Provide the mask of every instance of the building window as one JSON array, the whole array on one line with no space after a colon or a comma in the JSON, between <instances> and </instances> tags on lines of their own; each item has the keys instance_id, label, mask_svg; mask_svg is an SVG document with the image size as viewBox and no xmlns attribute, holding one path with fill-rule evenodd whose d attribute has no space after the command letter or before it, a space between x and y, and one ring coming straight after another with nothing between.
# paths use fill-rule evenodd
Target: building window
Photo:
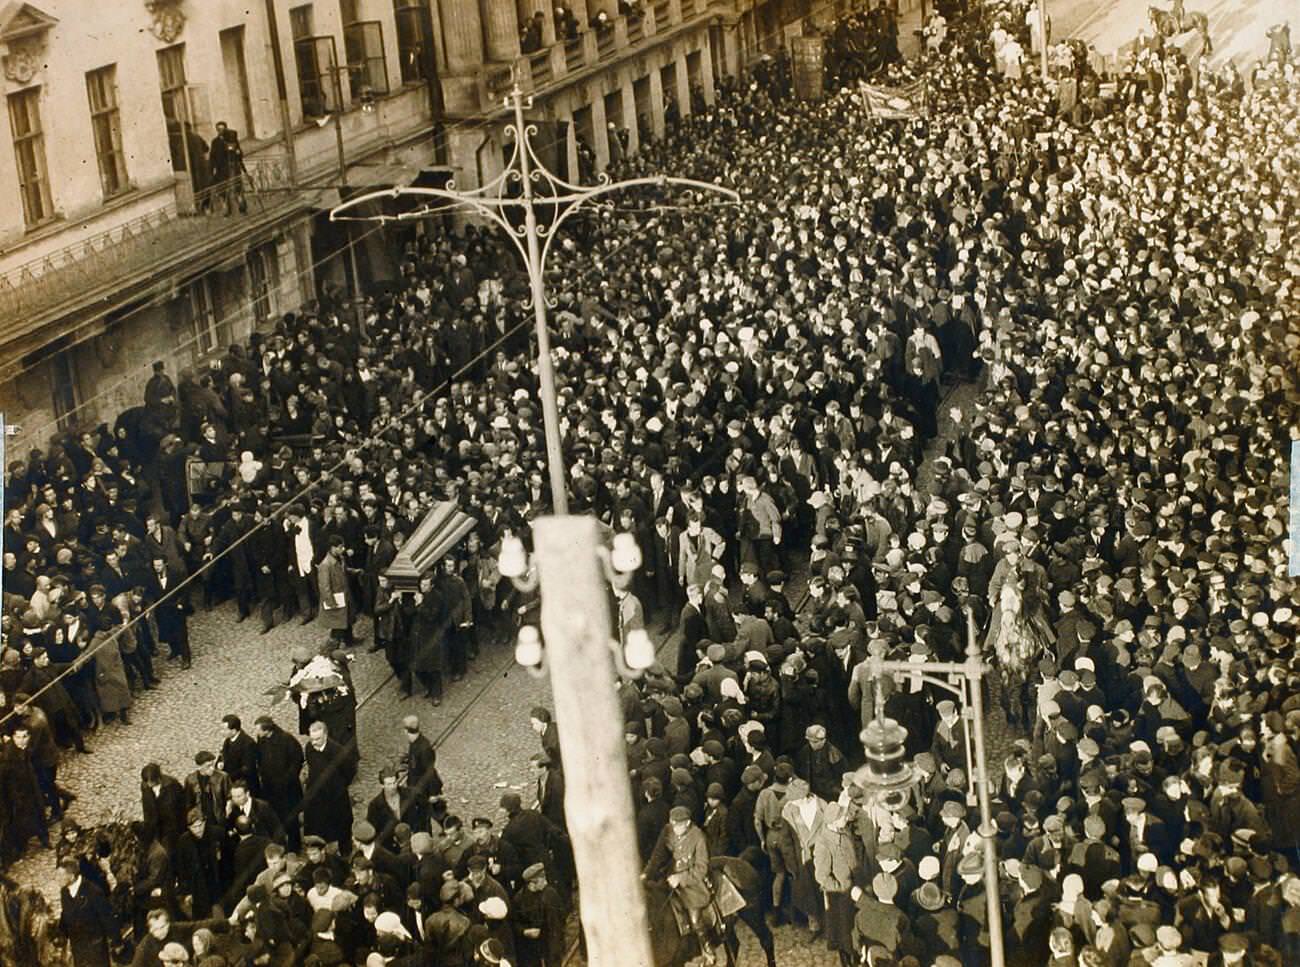
<instances>
[{"instance_id":1,"label":"building window","mask_svg":"<svg viewBox=\"0 0 1300 967\"><path fill-rule=\"evenodd\" d=\"M40 113L40 88L31 88L8 96L9 116L17 167L17 172L25 222L28 227L36 226L52 218L53 214Z\"/></svg>"},{"instance_id":2,"label":"building window","mask_svg":"<svg viewBox=\"0 0 1300 967\"><path fill-rule=\"evenodd\" d=\"M382 24L378 21L358 21L344 24L345 50L353 100L358 102L373 95L386 94L389 90Z\"/></svg>"},{"instance_id":3,"label":"building window","mask_svg":"<svg viewBox=\"0 0 1300 967\"><path fill-rule=\"evenodd\" d=\"M93 136L104 197L108 198L129 188L122 138L120 112L118 102L115 64L86 73L86 80Z\"/></svg>"},{"instance_id":4,"label":"building window","mask_svg":"<svg viewBox=\"0 0 1300 967\"><path fill-rule=\"evenodd\" d=\"M330 36L315 36L314 31L314 17L311 3L290 9L290 18L303 114L306 118L320 118L337 110L335 66L337 62L334 37Z\"/></svg>"},{"instance_id":5,"label":"building window","mask_svg":"<svg viewBox=\"0 0 1300 967\"><path fill-rule=\"evenodd\" d=\"M207 355L217 348L220 342L220 334L208 284L208 277L202 277L195 280L187 286L180 302L180 310L193 338L194 355L196 359Z\"/></svg>"},{"instance_id":6,"label":"building window","mask_svg":"<svg viewBox=\"0 0 1300 967\"><path fill-rule=\"evenodd\" d=\"M314 32L314 12L311 4L304 4L291 8L290 13L291 32L295 41L303 38L310 37Z\"/></svg>"},{"instance_id":7,"label":"building window","mask_svg":"<svg viewBox=\"0 0 1300 967\"><path fill-rule=\"evenodd\" d=\"M188 142L193 132L193 121L187 93L184 43L158 50L157 55L162 103L173 167L173 171L187 171L190 167L188 160Z\"/></svg>"},{"instance_id":8,"label":"building window","mask_svg":"<svg viewBox=\"0 0 1300 967\"><path fill-rule=\"evenodd\" d=\"M250 137L254 134L254 120L245 53L245 27L240 25L221 31L219 37L227 88L229 95L226 109L228 118L238 119L239 132Z\"/></svg>"},{"instance_id":9,"label":"building window","mask_svg":"<svg viewBox=\"0 0 1300 967\"><path fill-rule=\"evenodd\" d=\"M61 430L71 429L78 408L77 399L78 395L76 373L72 358L72 351L70 347L63 347L49 359L49 372L53 409L57 427Z\"/></svg>"},{"instance_id":10,"label":"building window","mask_svg":"<svg viewBox=\"0 0 1300 967\"><path fill-rule=\"evenodd\" d=\"M270 323L275 313L278 300L279 269L275 243L269 243L249 251L247 258L248 285L254 319L254 327Z\"/></svg>"},{"instance_id":11,"label":"building window","mask_svg":"<svg viewBox=\"0 0 1300 967\"><path fill-rule=\"evenodd\" d=\"M394 0L401 78L404 85L431 79L433 75L432 21L428 0Z\"/></svg>"}]
</instances>

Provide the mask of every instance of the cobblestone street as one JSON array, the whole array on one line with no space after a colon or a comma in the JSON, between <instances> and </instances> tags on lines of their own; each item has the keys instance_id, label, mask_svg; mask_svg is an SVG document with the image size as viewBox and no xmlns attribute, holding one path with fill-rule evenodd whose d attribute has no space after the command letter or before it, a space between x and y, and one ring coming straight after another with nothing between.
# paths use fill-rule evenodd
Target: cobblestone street
<instances>
[{"instance_id":1,"label":"cobblestone street","mask_svg":"<svg viewBox=\"0 0 1300 967\"><path fill-rule=\"evenodd\" d=\"M237 623L233 604L227 603L191 619L195 666L183 672L176 663L159 663L163 686L142 696L131 709L132 725L109 724L87 739L94 754L69 756L61 771L61 782L74 791L96 791L75 803L68 814L83 825L139 816L139 769L145 762L158 761L164 771L181 779L194 768L192 755L200 749L220 749L223 714L238 713L248 727L257 716L268 713L293 733L296 729L296 709L267 692L287 679L294 647L320 645L325 631L293 620L261 636L254 620ZM361 641L354 649L353 677L359 699L358 738L363 760L351 793L360 810L377 791L379 768L395 762L405 746L399 719L412 711L420 715L426 733L435 743L451 812L466 819L483 814L498 820L497 801L508 788L522 793L527 801L528 759L539 747L527 721L531 706L550 703L549 683L514 664L512 642L499 642L485 648L462 681L447 684L442 706L434 708L426 698L403 698L382 655L367 652L369 641ZM778 961L784 967L833 967L839 958L804 929L788 926L775 929ZM52 851L37 851L15 866L13 875L57 900ZM996 772L1016 735L1008 730L1001 710L993 709L985 720L990 767ZM952 390L944 406L939 441L949 438L954 430L947 408L968 405L975 388L965 384ZM739 967L761 967L766 961L752 936L742 927ZM676 635L660 635L660 656L670 668L675 659ZM796 602L803 593L807 573L800 567L792 576L788 592ZM920 472L919 487L927 486L938 443L933 443ZM357 634L368 633L368 623L360 623Z\"/></svg>"},{"instance_id":2,"label":"cobblestone street","mask_svg":"<svg viewBox=\"0 0 1300 967\"><path fill-rule=\"evenodd\" d=\"M144 762L157 761L165 772L181 779L194 769L193 754L200 749L220 750L223 714L237 713L249 728L256 717L267 713L293 734L297 724L295 707L266 693L287 680L294 647L319 645L325 633L316 625L303 626L295 619L262 637L254 621L237 623L234 605L228 603L191 618L191 638L195 656L194 668L183 672L177 663L159 662L161 688L144 694L131 709L131 725L109 724L87 738L92 755L68 755L60 771L60 783L83 796L69 809L69 816L85 827L114 818L138 819L140 812L139 772ZM448 683L442 705L435 709L426 698L404 699L382 654L369 654L363 641L354 650L353 677L359 698L358 735L362 760L352 798L362 805L379 790L377 774L382 765L394 762L404 746L400 718L418 712L431 739L439 740L439 767L446 780L451 809L461 815L491 814L505 786L521 790L537 740L528 727L528 709L548 699L548 685L514 664L512 646L501 643L484 650L461 682ZM14 876L57 899L52 851L35 851L14 867Z\"/></svg>"}]
</instances>

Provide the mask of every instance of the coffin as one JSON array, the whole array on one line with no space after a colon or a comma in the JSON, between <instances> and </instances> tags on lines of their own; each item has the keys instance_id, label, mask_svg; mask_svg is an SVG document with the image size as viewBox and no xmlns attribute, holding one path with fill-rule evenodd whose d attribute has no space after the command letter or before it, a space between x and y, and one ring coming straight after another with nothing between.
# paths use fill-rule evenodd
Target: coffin
<instances>
[{"instance_id":1,"label":"coffin","mask_svg":"<svg viewBox=\"0 0 1300 967\"><path fill-rule=\"evenodd\" d=\"M461 510L456 503L448 501L436 503L399 550L393 562L385 572L396 589L416 588L421 575L426 573L453 549L476 525L475 519Z\"/></svg>"}]
</instances>

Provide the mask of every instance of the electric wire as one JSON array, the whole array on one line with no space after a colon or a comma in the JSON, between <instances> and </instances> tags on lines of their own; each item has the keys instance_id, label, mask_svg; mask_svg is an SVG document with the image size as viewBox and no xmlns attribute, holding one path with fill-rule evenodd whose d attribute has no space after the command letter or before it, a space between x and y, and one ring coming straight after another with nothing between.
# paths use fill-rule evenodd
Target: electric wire
<instances>
[{"instance_id":1,"label":"electric wire","mask_svg":"<svg viewBox=\"0 0 1300 967\"><path fill-rule=\"evenodd\" d=\"M131 383L138 383L139 377L150 364L142 364L133 367L106 388L83 400L61 417L50 420L30 430L24 424L15 436L18 441L39 438L40 434L66 420L73 414L114 393ZM363 234L358 238L281 280L273 291L279 293L298 283L320 266L344 252L354 244L381 230L383 226L379 225ZM213 321L207 331L243 319L246 311L254 308L258 299L252 298L246 303L239 303L219 319ZM173 359L182 352L203 339L206 333L192 334L169 352ZM114 326L151 307L146 305L114 321ZM12 378L16 379L40 366L43 362L19 371ZM291 231L308 218L296 222L285 227L284 231ZM208 276L206 272L190 280L190 284ZM64 347L61 352L70 351L74 346Z\"/></svg>"},{"instance_id":2,"label":"electric wire","mask_svg":"<svg viewBox=\"0 0 1300 967\"><path fill-rule=\"evenodd\" d=\"M180 592L259 530L278 518L320 486L325 476L343 468L356 451L367 447L381 439L385 433L425 406L449 388L451 384L502 345L518 331L533 324L531 320L524 319L510 327L433 390L423 395L403 410L391 416L381 429L372 429L370 434L335 463L321 470L316 478L302 487L262 521L256 523L229 545L206 561L157 600L148 605L102 641L80 654L69 666L27 697L27 705L44 694L65 678L77 672L102 648L117 641L121 635L149 616L158 606ZM672 206L677 209L693 211L705 207L736 207L737 202L719 202L701 206ZM602 258L607 258L619 252L635 238L630 236L608 253L602 253ZM16 708L12 708L0 718L0 728L17 714ZM497 122L495 118L490 118L478 127Z\"/></svg>"}]
</instances>

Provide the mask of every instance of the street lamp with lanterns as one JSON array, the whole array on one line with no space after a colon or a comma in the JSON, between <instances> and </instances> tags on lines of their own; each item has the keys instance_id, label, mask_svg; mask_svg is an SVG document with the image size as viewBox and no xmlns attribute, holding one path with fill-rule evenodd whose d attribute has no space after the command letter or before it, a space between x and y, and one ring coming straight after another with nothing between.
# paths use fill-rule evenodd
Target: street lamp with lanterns
<instances>
[{"instance_id":1,"label":"street lamp with lanterns","mask_svg":"<svg viewBox=\"0 0 1300 967\"><path fill-rule=\"evenodd\" d=\"M331 211L330 221L418 219L433 216L444 201L496 224L517 249L527 270L537 345L537 369L553 515L539 518L532 526L535 551L531 562L519 537L508 537L501 548L500 573L528 592L540 591L541 628L525 627L516 642L516 658L537 676L549 672L566 778L565 810L580 884L588 959L595 966L652 967L647 921L639 879L640 866L622 731L622 715L610 686L619 675L637 676L655 662L655 649L645 629L628 629L619 642L611 642L607 586L625 590L642 557L631 535L616 535L611 542L594 517L569 516L555 377L547 318L546 258L562 224L585 206L623 188L674 186L722 195L734 203L741 197L733 190L710 183L663 175L612 181L603 174L596 185L583 186L560 178L543 167L530 140L538 129L524 118L533 101L516 85L503 105L513 115L505 130L512 143L512 157L498 176L477 189L401 187L380 190L346 200ZM421 196L426 205L414 212L358 215L356 209L375 199ZM539 220L539 209L551 217Z\"/></svg>"},{"instance_id":2,"label":"street lamp with lanterns","mask_svg":"<svg viewBox=\"0 0 1300 967\"><path fill-rule=\"evenodd\" d=\"M498 571L524 593L540 593L540 627L528 621L518 630L515 659L535 676L549 675L566 778L565 811L579 879L582 921L589 964L615 967L653 967L645 907L639 876L641 867L627 767L622 714L613 688L620 678L638 677L657 660L655 646L644 628L627 629L615 639L609 605L609 590L626 591L643 556L632 534L616 534L590 516L546 516L532 524L534 551L530 556L520 536L504 536L498 557Z\"/></svg>"},{"instance_id":3,"label":"street lamp with lanterns","mask_svg":"<svg viewBox=\"0 0 1300 967\"><path fill-rule=\"evenodd\" d=\"M867 763L855 776L855 783L880 800L917 787L916 767L906 760L905 745L908 730L884 715L879 685L887 675L903 674L958 696L968 727L966 734L968 771L968 796L972 787L978 802L980 823L976 833L981 839L992 967L1006 967L999 889L999 863L991 805L991 778L986 759L982 686L989 670L976 639L973 613L966 607L967 645L965 661L953 662L887 660L875 654L867 659L871 679L877 684L876 716L861 733Z\"/></svg>"},{"instance_id":4,"label":"street lamp with lanterns","mask_svg":"<svg viewBox=\"0 0 1300 967\"><path fill-rule=\"evenodd\" d=\"M545 261L560 226L586 205L613 192L635 187L679 187L718 194L736 203L741 198L736 191L716 184L666 175L632 178L614 182L602 173L597 184L587 186L571 183L550 172L541 162L530 140L538 128L526 122L525 111L533 102L516 84L503 104L513 114L513 122L504 128L512 143L512 157L498 176L478 189L458 190L452 180L443 188L411 186L382 189L347 200L330 211L330 221L415 220L437 213L431 202L448 202L498 225L515 246L523 260L530 281L530 306L534 313L539 389L552 502L556 515L568 514L567 484L564 469L554 371L547 318L547 306L553 304L545 288ZM396 214L356 215L354 210L374 199L423 196L431 204L418 210ZM538 209L551 214L549 224L538 217ZM523 225L511 219L511 215L523 214Z\"/></svg>"}]
</instances>

